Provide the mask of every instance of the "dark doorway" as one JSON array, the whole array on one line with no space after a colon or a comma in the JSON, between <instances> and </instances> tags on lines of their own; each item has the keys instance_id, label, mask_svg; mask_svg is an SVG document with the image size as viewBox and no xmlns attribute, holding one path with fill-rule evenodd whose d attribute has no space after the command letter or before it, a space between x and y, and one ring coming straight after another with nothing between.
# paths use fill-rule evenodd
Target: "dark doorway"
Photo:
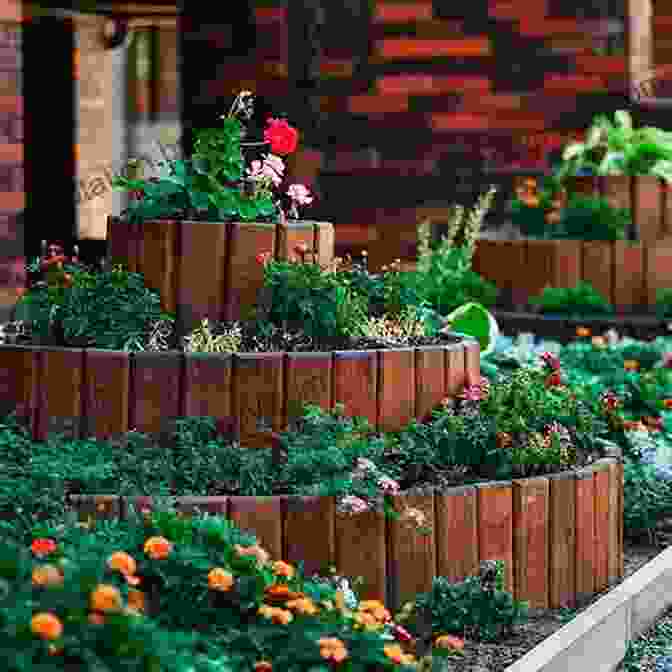
<instances>
[{"instance_id":1,"label":"dark doorway","mask_svg":"<svg viewBox=\"0 0 672 672\"><path fill-rule=\"evenodd\" d=\"M75 192L74 169L75 113L73 65L74 32L72 22L66 19L50 16L38 16L23 25L23 64L25 188L26 206L24 215L25 255L30 259L40 254L40 239L59 240L70 250L75 234Z\"/></svg>"}]
</instances>

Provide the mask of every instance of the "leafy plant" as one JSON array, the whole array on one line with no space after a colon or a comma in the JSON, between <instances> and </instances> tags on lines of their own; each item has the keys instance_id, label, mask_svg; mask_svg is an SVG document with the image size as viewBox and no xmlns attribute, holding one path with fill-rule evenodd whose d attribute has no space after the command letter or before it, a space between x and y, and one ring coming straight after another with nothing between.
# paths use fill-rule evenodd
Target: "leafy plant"
<instances>
[{"instance_id":1,"label":"leafy plant","mask_svg":"<svg viewBox=\"0 0 672 672\"><path fill-rule=\"evenodd\" d=\"M631 212L627 209L614 207L603 197L578 194L572 194L566 206L562 211L558 226L552 230L552 238L587 240L603 240L608 241L624 239L627 228L631 222Z\"/></svg>"},{"instance_id":2,"label":"leafy plant","mask_svg":"<svg viewBox=\"0 0 672 672\"><path fill-rule=\"evenodd\" d=\"M645 464L626 458L624 465L624 527L630 535L646 532L652 542L657 522L664 517L672 514L672 491L669 483L658 478L653 465Z\"/></svg>"},{"instance_id":3,"label":"leafy plant","mask_svg":"<svg viewBox=\"0 0 672 672\"><path fill-rule=\"evenodd\" d=\"M563 162L555 175L561 179L580 174L605 175L653 175L670 182L672 181L672 133L652 127L633 128L631 116L625 109L615 112L613 124L604 114L596 116L591 127L587 132L585 143L570 143L563 151Z\"/></svg>"},{"instance_id":4,"label":"leafy plant","mask_svg":"<svg viewBox=\"0 0 672 672\"><path fill-rule=\"evenodd\" d=\"M562 209L566 205L567 195L559 181L552 176L546 176L539 182L533 178L526 179L516 189L516 196L509 201L508 206L512 222L519 228L522 234L529 237L548 238L553 236Z\"/></svg>"},{"instance_id":5,"label":"leafy plant","mask_svg":"<svg viewBox=\"0 0 672 672\"><path fill-rule=\"evenodd\" d=\"M656 300L656 311L660 319L672 317L672 288L665 288L657 291Z\"/></svg>"},{"instance_id":6,"label":"leafy plant","mask_svg":"<svg viewBox=\"0 0 672 672\"><path fill-rule=\"evenodd\" d=\"M602 313L609 314L613 313L613 308L601 294L594 289L590 283L580 281L574 288L560 288L546 287L538 297L530 297L529 304L539 306L542 313L562 313L577 316Z\"/></svg>"}]
</instances>

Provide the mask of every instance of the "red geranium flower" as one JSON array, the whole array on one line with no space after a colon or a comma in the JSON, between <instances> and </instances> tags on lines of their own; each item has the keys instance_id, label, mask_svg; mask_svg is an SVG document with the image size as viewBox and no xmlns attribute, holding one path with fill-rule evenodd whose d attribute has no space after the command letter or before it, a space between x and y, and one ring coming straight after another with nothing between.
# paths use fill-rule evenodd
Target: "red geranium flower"
<instances>
[{"instance_id":1,"label":"red geranium flower","mask_svg":"<svg viewBox=\"0 0 672 672\"><path fill-rule=\"evenodd\" d=\"M52 539L48 539L40 538L41 539L36 539L32 542L31 547L33 554L39 557L48 555L49 554L56 550L56 543Z\"/></svg>"},{"instance_id":2,"label":"red geranium flower","mask_svg":"<svg viewBox=\"0 0 672 672\"><path fill-rule=\"evenodd\" d=\"M281 156L285 156L294 152L298 145L299 134L297 130L289 125L286 120L270 118L267 122L268 127L264 130L264 140L270 143L271 153Z\"/></svg>"}]
</instances>

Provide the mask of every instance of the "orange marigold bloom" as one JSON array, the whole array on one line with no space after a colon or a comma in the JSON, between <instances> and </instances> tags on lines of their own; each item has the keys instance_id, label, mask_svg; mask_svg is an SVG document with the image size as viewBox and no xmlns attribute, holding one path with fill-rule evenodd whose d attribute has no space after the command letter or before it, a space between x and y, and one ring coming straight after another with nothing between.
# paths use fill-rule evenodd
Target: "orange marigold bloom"
<instances>
[{"instance_id":1,"label":"orange marigold bloom","mask_svg":"<svg viewBox=\"0 0 672 672\"><path fill-rule=\"evenodd\" d=\"M408 665L414 662L414 656L405 653L399 644L388 644L383 647L385 655L393 661L398 664Z\"/></svg>"},{"instance_id":2,"label":"orange marigold bloom","mask_svg":"<svg viewBox=\"0 0 672 672\"><path fill-rule=\"evenodd\" d=\"M251 556L256 558L258 564L265 565L269 560L269 553L258 545L254 545L249 547L243 547L237 544L233 546L235 550L240 556Z\"/></svg>"},{"instance_id":3,"label":"orange marigold bloom","mask_svg":"<svg viewBox=\"0 0 672 672\"><path fill-rule=\"evenodd\" d=\"M273 602L285 603L288 600L299 599L305 596L303 593L291 591L286 584L276 584L266 588L265 591L267 599Z\"/></svg>"},{"instance_id":4,"label":"orange marigold bloom","mask_svg":"<svg viewBox=\"0 0 672 672\"><path fill-rule=\"evenodd\" d=\"M580 338L586 338L590 336L592 331L588 328L584 327L577 327L576 332L576 336Z\"/></svg>"},{"instance_id":5,"label":"orange marigold bloom","mask_svg":"<svg viewBox=\"0 0 672 672\"><path fill-rule=\"evenodd\" d=\"M143 591L132 589L128 590L128 595L127 602L129 607L138 611L144 611L146 603L145 595Z\"/></svg>"},{"instance_id":6,"label":"orange marigold bloom","mask_svg":"<svg viewBox=\"0 0 672 672\"><path fill-rule=\"evenodd\" d=\"M374 615L368 612L360 611L354 615L354 619L357 624L358 625L368 630L375 630L383 627L383 624L376 619Z\"/></svg>"},{"instance_id":7,"label":"orange marigold bloom","mask_svg":"<svg viewBox=\"0 0 672 672\"><path fill-rule=\"evenodd\" d=\"M31 550L34 555L39 557L47 555L51 553L56 550L56 543L51 539L35 539L31 545Z\"/></svg>"},{"instance_id":8,"label":"orange marigold bloom","mask_svg":"<svg viewBox=\"0 0 672 672\"><path fill-rule=\"evenodd\" d=\"M344 644L340 639L334 638L321 638L318 642L320 649L320 654L322 658L339 663L346 659L349 656L348 651Z\"/></svg>"},{"instance_id":9,"label":"orange marigold bloom","mask_svg":"<svg viewBox=\"0 0 672 672\"><path fill-rule=\"evenodd\" d=\"M664 408L668 409L672 409L672 399L665 399L663 402L663 404Z\"/></svg>"},{"instance_id":10,"label":"orange marigold bloom","mask_svg":"<svg viewBox=\"0 0 672 672\"><path fill-rule=\"evenodd\" d=\"M156 537L151 537L147 539L144 545L144 551L150 558L155 560L164 559L171 553L173 547L172 543L163 537L158 536Z\"/></svg>"},{"instance_id":11,"label":"orange marigold bloom","mask_svg":"<svg viewBox=\"0 0 672 672\"><path fill-rule=\"evenodd\" d=\"M625 360L624 363L624 369L626 370L633 371L638 369L639 367L639 362L636 360Z\"/></svg>"},{"instance_id":12,"label":"orange marigold bloom","mask_svg":"<svg viewBox=\"0 0 672 672\"><path fill-rule=\"evenodd\" d=\"M314 615L319 611L310 598L298 598L300 599L291 600L286 603L286 607L289 609L305 615Z\"/></svg>"},{"instance_id":13,"label":"orange marigold bloom","mask_svg":"<svg viewBox=\"0 0 672 672\"><path fill-rule=\"evenodd\" d=\"M286 625L293 620L293 616L291 612L280 608L272 607L267 605L263 605L259 608L258 613L265 618L270 619L273 623Z\"/></svg>"},{"instance_id":14,"label":"orange marigold bloom","mask_svg":"<svg viewBox=\"0 0 672 672\"><path fill-rule=\"evenodd\" d=\"M437 638L435 642L435 646L439 648L460 650L464 650L464 640L454 636L448 635L442 635Z\"/></svg>"},{"instance_id":15,"label":"orange marigold bloom","mask_svg":"<svg viewBox=\"0 0 672 672\"><path fill-rule=\"evenodd\" d=\"M276 575L291 579L295 575L295 571L294 567L290 564L282 561L277 561L272 564L272 570Z\"/></svg>"},{"instance_id":16,"label":"orange marigold bloom","mask_svg":"<svg viewBox=\"0 0 672 672\"><path fill-rule=\"evenodd\" d=\"M234 584L235 580L233 575L229 572L221 568L213 568L208 575L208 585L211 590L217 590L222 592L226 592L230 590Z\"/></svg>"},{"instance_id":17,"label":"orange marigold bloom","mask_svg":"<svg viewBox=\"0 0 672 672\"><path fill-rule=\"evenodd\" d=\"M391 614L379 600L365 600L360 602L358 607L359 611L371 614L377 621L387 621L391 619Z\"/></svg>"},{"instance_id":18,"label":"orange marigold bloom","mask_svg":"<svg viewBox=\"0 0 672 672\"><path fill-rule=\"evenodd\" d=\"M105 623L105 619L104 614L97 611L93 611L88 614L88 619L87 619L90 624L97 625L102 625Z\"/></svg>"},{"instance_id":19,"label":"orange marigold bloom","mask_svg":"<svg viewBox=\"0 0 672 672\"><path fill-rule=\"evenodd\" d=\"M592 345L597 348L605 348L607 345L606 340L604 337L600 336L594 336L591 340Z\"/></svg>"},{"instance_id":20,"label":"orange marigold bloom","mask_svg":"<svg viewBox=\"0 0 672 672\"><path fill-rule=\"evenodd\" d=\"M133 557L122 551L113 553L108 559L107 565L110 569L118 571L124 575L131 576L135 574L137 570L137 564Z\"/></svg>"},{"instance_id":21,"label":"orange marigold bloom","mask_svg":"<svg viewBox=\"0 0 672 672\"><path fill-rule=\"evenodd\" d=\"M111 585L101 584L91 593L90 600L91 610L105 612L109 612L120 611L122 604L122 598L118 589Z\"/></svg>"},{"instance_id":22,"label":"orange marigold bloom","mask_svg":"<svg viewBox=\"0 0 672 672\"><path fill-rule=\"evenodd\" d=\"M54 640L59 638L62 634L63 630L63 626L59 618L53 614L48 612L40 612L32 617L31 622L31 631L42 639L49 640Z\"/></svg>"},{"instance_id":23,"label":"orange marigold bloom","mask_svg":"<svg viewBox=\"0 0 672 672\"><path fill-rule=\"evenodd\" d=\"M41 566L35 567L32 572L32 584L38 586L59 585L63 584L64 577L59 568L53 565L46 564Z\"/></svg>"},{"instance_id":24,"label":"orange marigold bloom","mask_svg":"<svg viewBox=\"0 0 672 672\"><path fill-rule=\"evenodd\" d=\"M254 666L254 672L272 672L273 668L272 663L268 661L257 661Z\"/></svg>"}]
</instances>

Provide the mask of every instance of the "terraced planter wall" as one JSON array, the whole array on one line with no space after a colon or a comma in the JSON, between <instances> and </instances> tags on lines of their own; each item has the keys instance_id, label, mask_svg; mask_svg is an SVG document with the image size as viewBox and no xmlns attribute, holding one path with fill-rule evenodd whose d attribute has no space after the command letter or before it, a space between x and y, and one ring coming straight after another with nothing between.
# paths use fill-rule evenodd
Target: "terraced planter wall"
<instances>
[{"instance_id":1,"label":"terraced planter wall","mask_svg":"<svg viewBox=\"0 0 672 672\"><path fill-rule=\"evenodd\" d=\"M334 498L281 496L265 497L179 497L178 510L189 512L196 508L230 517L239 527L254 532L273 558L296 563L302 560L308 574L334 566L345 576L364 578L363 598L382 599L395 608L431 587L432 578L441 575L457 581L477 572L480 560L502 558L505 562L505 587L518 599L529 600L532 609L577 605L623 576L622 530L623 490L622 464L615 458L606 458L577 472L527 479L485 483L420 494L404 494L395 499L397 510L410 505L424 512L433 531L426 536L398 521L384 518L383 513L367 512L352 517L336 513ZM81 495L71 497L72 504L81 519L126 516L128 501L138 509L151 508L151 497L125 498Z\"/></svg>"},{"instance_id":2,"label":"terraced planter wall","mask_svg":"<svg viewBox=\"0 0 672 672\"><path fill-rule=\"evenodd\" d=\"M478 240L473 261L474 270L496 284L501 291L502 304L525 305L531 296L540 294L545 286L562 287L573 287L581 280L589 282L618 310L630 310L637 307L654 306L658 289L672 287L672 241L666 240L649 245L637 242L615 241L545 240Z\"/></svg>"},{"instance_id":3,"label":"terraced planter wall","mask_svg":"<svg viewBox=\"0 0 672 672\"><path fill-rule=\"evenodd\" d=\"M263 353L232 355L171 352L128 353L117 351L37 346L0 346L0 411L14 411L30 425L35 440L42 440L51 432L65 432L77 436L110 437L134 428L147 434L164 432L176 416L215 416L220 431L236 435L244 447L266 446L273 442L270 433L281 431L292 418L300 417L303 403L316 403L326 409L342 401L347 415L365 417L380 430L398 431L415 417L423 418L446 397L455 396L466 383L475 383L480 378L480 355L477 341L465 340L451 345L389 350L344 351L317 353Z\"/></svg>"},{"instance_id":4,"label":"terraced planter wall","mask_svg":"<svg viewBox=\"0 0 672 672\"><path fill-rule=\"evenodd\" d=\"M304 242L310 250L316 250L316 259L321 264L331 263L334 255L334 231L331 223L302 221L281 225L262 223L224 223L175 220L156 220L133 224L111 216L108 220L108 256L112 263L121 263L131 271L143 273L148 286L160 292L164 310L177 313L179 327L183 333L197 325L202 318L236 320L246 316L256 303L258 291L263 285L263 266L255 260L260 252L270 252L277 261L298 258L294 248Z\"/></svg>"}]
</instances>

